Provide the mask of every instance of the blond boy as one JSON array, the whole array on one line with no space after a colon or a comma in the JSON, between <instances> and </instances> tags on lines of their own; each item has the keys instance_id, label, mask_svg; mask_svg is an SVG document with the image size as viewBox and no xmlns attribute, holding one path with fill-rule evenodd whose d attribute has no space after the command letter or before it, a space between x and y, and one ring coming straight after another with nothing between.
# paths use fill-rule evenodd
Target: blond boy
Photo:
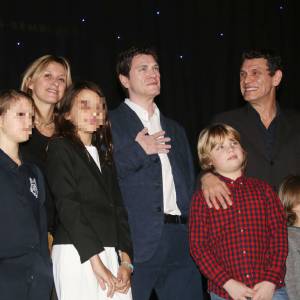
<instances>
[{"instance_id":1,"label":"blond boy","mask_svg":"<svg viewBox=\"0 0 300 300\"><path fill-rule=\"evenodd\" d=\"M279 198L268 184L258 179L243 177L243 172L246 162L246 154L240 143L240 137L238 132L230 126L223 124L215 124L200 132L198 144L198 154L202 169L215 173L219 178L230 190L234 204L227 209L212 209L207 206L202 191L198 190L194 195L190 212L189 231L190 248L191 254L199 268L208 279L208 287L212 300L227 299L249 299L257 300L261 299L272 300L287 299L286 292L284 286L285 262L288 250L287 241L286 219Z\"/></svg>"}]
</instances>

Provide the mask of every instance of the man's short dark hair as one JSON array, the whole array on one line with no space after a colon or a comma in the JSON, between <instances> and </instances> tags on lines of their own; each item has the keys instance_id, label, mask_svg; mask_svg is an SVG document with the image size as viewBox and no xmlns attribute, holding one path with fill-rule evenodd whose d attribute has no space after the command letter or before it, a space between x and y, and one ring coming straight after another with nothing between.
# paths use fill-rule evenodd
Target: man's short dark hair
<instances>
[{"instance_id":1,"label":"man's short dark hair","mask_svg":"<svg viewBox=\"0 0 300 300\"><path fill-rule=\"evenodd\" d=\"M129 77L129 73L130 71L133 58L138 55L152 55L156 62L158 62L158 57L156 52L154 48L150 47L136 47L134 46L124 51L119 54L117 61L116 68L117 76L122 75Z\"/></svg>"},{"instance_id":2,"label":"man's short dark hair","mask_svg":"<svg viewBox=\"0 0 300 300\"><path fill-rule=\"evenodd\" d=\"M273 76L277 70L282 70L282 65L281 58L274 50L266 49L254 49L250 50L243 51L241 65L243 64L246 59L250 59L263 58L267 60L267 64L269 72L270 75Z\"/></svg>"}]
</instances>

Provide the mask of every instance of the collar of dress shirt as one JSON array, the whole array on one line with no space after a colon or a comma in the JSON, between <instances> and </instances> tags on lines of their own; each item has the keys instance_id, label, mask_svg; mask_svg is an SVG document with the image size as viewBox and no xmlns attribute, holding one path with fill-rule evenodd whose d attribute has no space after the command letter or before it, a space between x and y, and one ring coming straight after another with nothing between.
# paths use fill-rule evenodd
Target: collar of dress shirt
<instances>
[{"instance_id":1,"label":"collar of dress shirt","mask_svg":"<svg viewBox=\"0 0 300 300\"><path fill-rule=\"evenodd\" d=\"M140 119L146 122L148 122L152 116L150 117L149 118L149 114L144 108L132 101L128 98L126 98L124 102L125 102L126 106L127 105L137 114ZM156 104L153 101L154 111L153 117L154 115L158 117L159 117L160 113L160 112Z\"/></svg>"},{"instance_id":2,"label":"collar of dress shirt","mask_svg":"<svg viewBox=\"0 0 300 300\"><path fill-rule=\"evenodd\" d=\"M220 173L215 173L216 176L220 178L219 179L228 184L240 183L244 183L246 181L246 177L243 175L239 177L234 180L232 179L219 174Z\"/></svg>"},{"instance_id":3,"label":"collar of dress shirt","mask_svg":"<svg viewBox=\"0 0 300 300\"><path fill-rule=\"evenodd\" d=\"M250 103L247 103L246 105L248 112L249 112L253 115L254 115L257 121L261 123L262 122L259 114L252 106ZM278 102L276 102L276 114L273 120L272 121L272 122L277 120L279 118L281 114L281 110Z\"/></svg>"}]
</instances>

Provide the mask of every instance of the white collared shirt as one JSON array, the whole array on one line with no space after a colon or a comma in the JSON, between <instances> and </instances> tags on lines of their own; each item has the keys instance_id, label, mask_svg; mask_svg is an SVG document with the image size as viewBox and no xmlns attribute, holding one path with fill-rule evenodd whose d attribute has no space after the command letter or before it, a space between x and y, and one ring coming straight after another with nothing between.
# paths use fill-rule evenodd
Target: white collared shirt
<instances>
[{"instance_id":1,"label":"white collared shirt","mask_svg":"<svg viewBox=\"0 0 300 300\"><path fill-rule=\"evenodd\" d=\"M92 145L85 145L85 147L91 156L98 167L100 171L101 172L102 172L101 167L98 151L96 147Z\"/></svg>"},{"instance_id":2,"label":"white collared shirt","mask_svg":"<svg viewBox=\"0 0 300 300\"><path fill-rule=\"evenodd\" d=\"M163 153L160 153L159 156L161 162L162 170L163 193L164 213L168 214L177 215L182 215L177 205L176 196L176 191L173 177L172 170L169 159L167 154ZM137 115L143 124L148 130L148 134L153 134L157 132L162 130L160 120L160 112L158 108L155 103L153 103L154 107L154 113L150 118L147 111L143 108L129 99L127 98L125 102Z\"/></svg>"}]
</instances>

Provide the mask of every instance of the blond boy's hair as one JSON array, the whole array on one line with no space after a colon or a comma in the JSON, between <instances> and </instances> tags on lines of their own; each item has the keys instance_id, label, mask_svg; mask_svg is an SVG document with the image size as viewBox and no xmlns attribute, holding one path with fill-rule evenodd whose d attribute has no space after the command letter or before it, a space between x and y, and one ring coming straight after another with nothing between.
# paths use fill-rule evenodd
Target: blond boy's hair
<instances>
[{"instance_id":1,"label":"blond boy's hair","mask_svg":"<svg viewBox=\"0 0 300 300\"><path fill-rule=\"evenodd\" d=\"M199 161L201 166L202 170L207 171L214 171L214 167L211 162L210 154L217 144L222 143L226 137L230 138L236 141L241 144L240 135L237 130L226 124L218 123L219 124L214 124L202 130L199 135L197 147ZM241 168L244 169L246 164L246 151L242 148L244 155L244 160Z\"/></svg>"}]
</instances>

